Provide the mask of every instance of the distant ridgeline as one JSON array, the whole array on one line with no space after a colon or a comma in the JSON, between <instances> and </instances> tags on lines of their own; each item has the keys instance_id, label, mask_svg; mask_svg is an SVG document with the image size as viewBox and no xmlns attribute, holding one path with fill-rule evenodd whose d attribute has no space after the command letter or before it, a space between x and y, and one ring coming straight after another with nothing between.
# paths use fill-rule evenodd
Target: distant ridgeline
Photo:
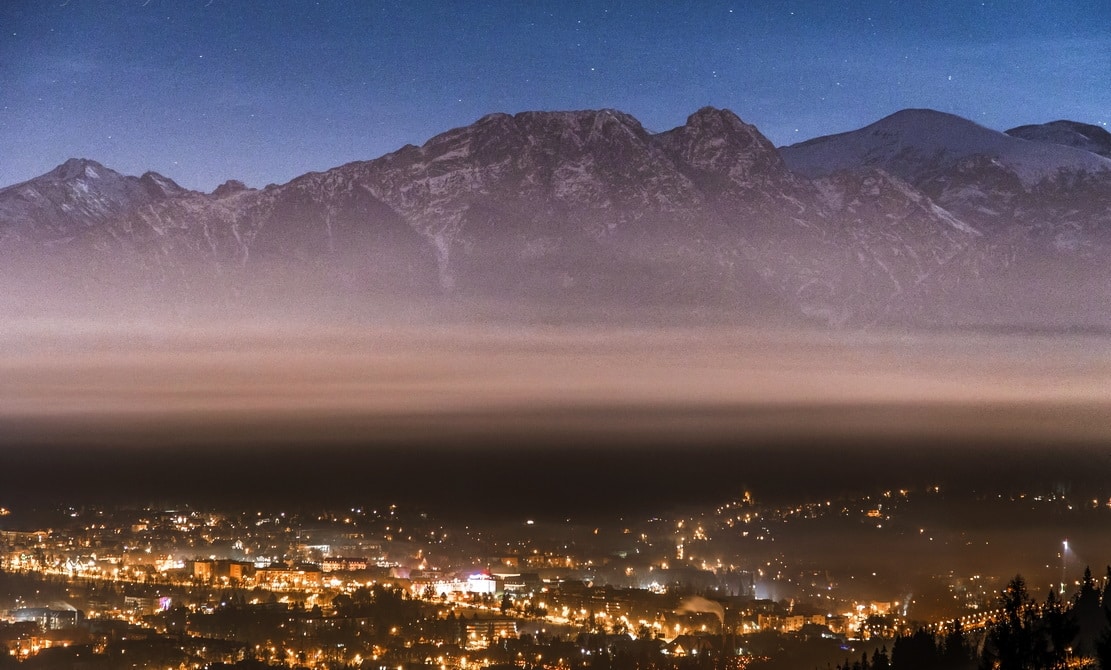
<instances>
[{"instance_id":1,"label":"distant ridgeline","mask_svg":"<svg viewBox=\"0 0 1111 670\"><path fill-rule=\"evenodd\" d=\"M1063 121L996 132L959 117L928 110L903 110L862 129L778 148L730 111L704 107L677 128L653 134L629 115L613 110L495 114L376 159L349 164L257 190L231 180L209 194L188 191L162 175L125 176L91 160L71 159L45 175L0 190L0 252L8 285L24 288L4 295L0 308L33 311L53 302L188 309L199 304L236 309L273 301L283 308L347 310L430 299L447 306L475 301L608 312L614 307L714 311L740 320L783 319L835 324L899 324L1106 329L1111 314L1111 157L1111 135L1099 127Z\"/></svg>"}]
</instances>

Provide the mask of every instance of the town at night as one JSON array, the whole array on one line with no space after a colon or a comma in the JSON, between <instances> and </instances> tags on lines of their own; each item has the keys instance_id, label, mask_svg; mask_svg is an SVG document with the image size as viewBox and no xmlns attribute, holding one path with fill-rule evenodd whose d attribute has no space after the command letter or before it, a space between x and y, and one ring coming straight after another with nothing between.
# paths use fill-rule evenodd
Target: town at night
<instances>
[{"instance_id":1,"label":"town at night","mask_svg":"<svg viewBox=\"0 0 1111 670\"><path fill-rule=\"evenodd\" d=\"M0 670L1111 670L1111 56L1110 0L710 0L694 3L636 0L3 0L0 4Z\"/></svg>"},{"instance_id":2,"label":"town at night","mask_svg":"<svg viewBox=\"0 0 1111 670\"><path fill-rule=\"evenodd\" d=\"M815 497L798 488L764 498L739 486L717 503L680 505L661 488L653 514L599 509L615 501L583 491L591 504L562 519L548 506L519 502L520 492L477 470L456 473L467 481L427 500L332 508L335 499L277 505L274 493L259 496L260 504L52 504L40 495L31 509L12 499L0 513L0 604L5 662L27 668L86 667L247 668L273 666L317 668L721 668L852 667L866 658L869 667L978 667L1006 643L1008 597L1022 579L1023 617L1035 646L1056 615L1069 647L1039 649L1071 667L1092 667L1106 647L1107 525L1111 517L1111 491L1104 482L1078 480L1039 488L1017 475L969 490L959 482ZM587 479L546 480L538 479L535 496L588 486ZM415 472L395 471L389 476L412 477L437 466L434 453ZM646 486L659 487L669 475L642 472ZM934 665L919 666L924 640L935 655ZM284 478L274 485L293 488L299 484ZM488 500L450 502L454 495Z\"/></svg>"}]
</instances>

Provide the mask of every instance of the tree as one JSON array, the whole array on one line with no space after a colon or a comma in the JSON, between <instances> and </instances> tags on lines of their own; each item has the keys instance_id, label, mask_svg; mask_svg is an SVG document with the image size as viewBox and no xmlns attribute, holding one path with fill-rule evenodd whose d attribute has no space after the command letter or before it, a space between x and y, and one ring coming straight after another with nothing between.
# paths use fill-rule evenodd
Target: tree
<instances>
[{"instance_id":1,"label":"tree","mask_svg":"<svg viewBox=\"0 0 1111 670\"><path fill-rule=\"evenodd\" d=\"M886 647L885 645L882 649L875 650L872 657L871 666L872 670L891 670L891 666Z\"/></svg>"},{"instance_id":2,"label":"tree","mask_svg":"<svg viewBox=\"0 0 1111 670\"><path fill-rule=\"evenodd\" d=\"M1036 655L1033 634L1033 602L1028 593L1025 582L1021 575L1016 575L1002 592L999 603L1002 614L999 620L989 630L985 642L982 660L985 667L1001 670L1025 670Z\"/></svg>"},{"instance_id":3,"label":"tree","mask_svg":"<svg viewBox=\"0 0 1111 670\"><path fill-rule=\"evenodd\" d=\"M893 645L891 656L891 667L895 670L932 670L938 667L939 659L939 652L933 635L926 630L920 629L912 635L897 637Z\"/></svg>"},{"instance_id":4,"label":"tree","mask_svg":"<svg viewBox=\"0 0 1111 670\"><path fill-rule=\"evenodd\" d=\"M1077 629L1077 635L1074 644L1074 650L1079 656L1094 657L1096 653L1096 645L1108 630L1108 621L1101 604L1101 592L1096 586L1090 570L1086 566L1080 590L1075 597L1072 609L1072 617Z\"/></svg>"},{"instance_id":5,"label":"tree","mask_svg":"<svg viewBox=\"0 0 1111 670\"><path fill-rule=\"evenodd\" d=\"M1098 638L1095 644L1095 654L1102 668L1111 669L1111 564L1106 569L1106 576L1101 596L1101 607L1103 611L1105 626L1103 634Z\"/></svg>"},{"instance_id":6,"label":"tree","mask_svg":"<svg viewBox=\"0 0 1111 670\"><path fill-rule=\"evenodd\" d=\"M1073 618L1073 612L1069 610L1055 591L1050 589L1038 624L1036 644L1040 658L1040 666L1046 668L1064 668L1075 640L1078 628Z\"/></svg>"},{"instance_id":7,"label":"tree","mask_svg":"<svg viewBox=\"0 0 1111 670\"><path fill-rule=\"evenodd\" d=\"M963 627L958 618L949 628L944 638L940 654L941 667L951 670L972 670L975 666L975 651L969 643L965 636Z\"/></svg>"}]
</instances>

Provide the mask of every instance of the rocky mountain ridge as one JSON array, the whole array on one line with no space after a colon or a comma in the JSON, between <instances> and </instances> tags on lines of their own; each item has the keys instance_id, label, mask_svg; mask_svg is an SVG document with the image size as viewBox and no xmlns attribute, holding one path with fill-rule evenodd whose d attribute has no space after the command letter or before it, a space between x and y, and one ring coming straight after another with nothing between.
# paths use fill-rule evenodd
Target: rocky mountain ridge
<instances>
[{"instance_id":1,"label":"rocky mountain ridge","mask_svg":"<svg viewBox=\"0 0 1111 670\"><path fill-rule=\"evenodd\" d=\"M95 226L107 224L143 205L186 195L187 191L168 178L153 172L148 172L139 177L124 176L92 160L73 158L40 177L0 189L0 242L10 243L14 238L46 242L66 241Z\"/></svg>"},{"instance_id":2,"label":"rocky mountain ridge","mask_svg":"<svg viewBox=\"0 0 1111 670\"><path fill-rule=\"evenodd\" d=\"M60 247L164 282L188 284L200 268L233 284L261 276L280 284L301 270L311 271L321 290L362 297L435 293L528 301L720 309L738 315L786 314L838 324L1012 322L1074 323L1099 318L1111 285L1099 259L1111 246L1111 159L1060 143L1051 132L1026 140L931 110L906 110L855 131L777 149L760 132L729 111L703 107L677 128L653 134L628 114L613 110L494 114L373 160L351 163L258 191L231 180L209 195L185 190L156 173L127 178L90 160L71 160L44 176L0 190L0 252ZM1061 287L1055 304L1047 308L1044 282L1070 278L1083 294Z\"/></svg>"}]
</instances>

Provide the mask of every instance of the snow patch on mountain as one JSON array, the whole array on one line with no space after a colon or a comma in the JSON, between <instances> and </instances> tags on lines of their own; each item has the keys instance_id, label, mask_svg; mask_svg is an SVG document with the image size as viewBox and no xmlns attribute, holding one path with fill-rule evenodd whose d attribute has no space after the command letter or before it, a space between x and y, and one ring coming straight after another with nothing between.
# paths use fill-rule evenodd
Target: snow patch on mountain
<instances>
[{"instance_id":1,"label":"snow patch on mountain","mask_svg":"<svg viewBox=\"0 0 1111 670\"><path fill-rule=\"evenodd\" d=\"M975 155L985 157L1017 175L1026 188L1071 173L1111 173L1111 160L1079 149L1041 142L1033 142L992 130L958 116L927 109L912 109L898 112L858 130L819 138L781 148L779 152L791 170L809 178L823 177L837 171L862 167L880 168L915 184L946 170Z\"/></svg>"},{"instance_id":2,"label":"snow patch on mountain","mask_svg":"<svg viewBox=\"0 0 1111 670\"><path fill-rule=\"evenodd\" d=\"M1098 154L1111 159L1111 132L1100 126L1065 120L1060 120L1042 124L1020 126L1005 131L1007 135L1027 140L1068 146Z\"/></svg>"}]
</instances>

